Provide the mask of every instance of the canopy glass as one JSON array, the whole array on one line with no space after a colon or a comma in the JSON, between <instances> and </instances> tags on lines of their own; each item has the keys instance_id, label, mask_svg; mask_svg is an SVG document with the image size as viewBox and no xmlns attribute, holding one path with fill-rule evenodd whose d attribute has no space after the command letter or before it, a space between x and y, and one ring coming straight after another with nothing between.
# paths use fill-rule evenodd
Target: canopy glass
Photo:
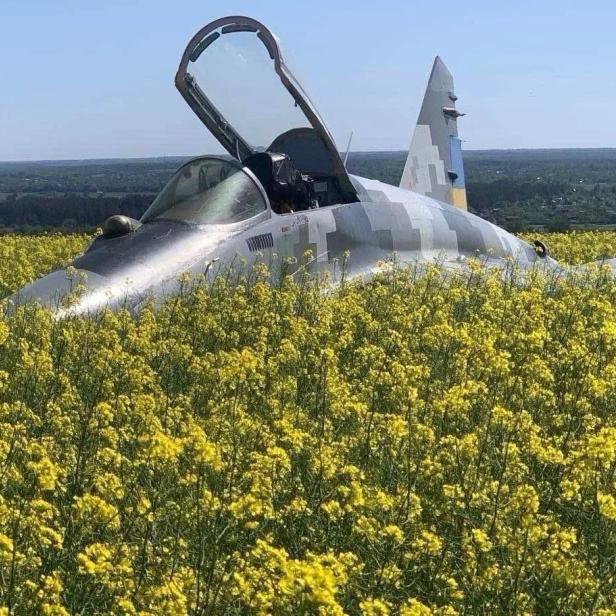
<instances>
[{"instance_id":1,"label":"canopy glass","mask_svg":"<svg viewBox=\"0 0 616 616\"><path fill-rule=\"evenodd\" d=\"M228 224L239 222L253 217L267 210L267 205L261 189L247 171L238 162L212 157L204 157L190 162L179 169L150 206L141 219L143 223L160 220L169 220L193 225Z\"/></svg>"}]
</instances>

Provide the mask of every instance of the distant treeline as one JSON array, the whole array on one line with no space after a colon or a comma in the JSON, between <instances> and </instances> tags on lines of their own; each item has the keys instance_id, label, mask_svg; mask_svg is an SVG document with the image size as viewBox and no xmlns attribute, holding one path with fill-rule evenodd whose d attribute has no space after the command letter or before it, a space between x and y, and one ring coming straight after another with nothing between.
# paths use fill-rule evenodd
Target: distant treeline
<instances>
[{"instance_id":1,"label":"distant treeline","mask_svg":"<svg viewBox=\"0 0 616 616\"><path fill-rule=\"evenodd\" d=\"M532 229L538 226L560 231L586 225L616 225L616 149L570 150L468 151L464 153L469 210L512 231ZM138 219L153 198L186 158L164 159L40 162L32 163L0 163L0 231L85 230L96 228L110 215L121 212ZM350 173L398 185L407 155L405 151L391 152L352 152L347 163Z\"/></svg>"},{"instance_id":2,"label":"distant treeline","mask_svg":"<svg viewBox=\"0 0 616 616\"><path fill-rule=\"evenodd\" d=\"M121 198L113 197L104 197L88 198L78 195L67 195L63 197L46 197L26 195L20 198L0 202L0 227L8 228L21 227L51 227L69 230L76 229L88 229L102 224L106 218L112 215L121 213L139 219L153 199L152 195L132 194Z\"/></svg>"},{"instance_id":3,"label":"distant treeline","mask_svg":"<svg viewBox=\"0 0 616 616\"><path fill-rule=\"evenodd\" d=\"M555 181L533 182L519 182L509 179L501 179L488 182L468 182L467 187L468 202L472 204L473 209L479 212L491 209L497 202L504 202L525 201L537 196L547 199L557 197L563 193L566 187L565 183Z\"/></svg>"}]
</instances>

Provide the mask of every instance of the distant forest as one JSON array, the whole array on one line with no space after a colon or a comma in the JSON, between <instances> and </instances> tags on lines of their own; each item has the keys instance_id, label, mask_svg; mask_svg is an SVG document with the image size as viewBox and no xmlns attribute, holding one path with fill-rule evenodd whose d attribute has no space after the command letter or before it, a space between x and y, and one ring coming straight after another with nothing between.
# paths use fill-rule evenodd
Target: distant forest
<instances>
[{"instance_id":1,"label":"distant forest","mask_svg":"<svg viewBox=\"0 0 616 616\"><path fill-rule=\"evenodd\" d=\"M17 199L13 198L0 202L0 227L14 227L26 232L39 229L61 229L65 231L80 230L88 230L100 224L111 215L121 213L137 219L143 214L152 200L152 195L132 194L121 197L90 197L69 193L65 195L52 197L27 194Z\"/></svg>"},{"instance_id":2,"label":"distant forest","mask_svg":"<svg viewBox=\"0 0 616 616\"><path fill-rule=\"evenodd\" d=\"M536 228L562 230L600 225L616 225L616 149L579 149L575 150L527 150L469 151L464 153L469 210L512 231ZM174 158L14 163L0 163L0 231L77 230L93 229L114 213L123 213L138 219L157 193L186 158ZM399 181L406 156L406 152L356 152L350 154L348 167L351 173L395 184Z\"/></svg>"}]
</instances>

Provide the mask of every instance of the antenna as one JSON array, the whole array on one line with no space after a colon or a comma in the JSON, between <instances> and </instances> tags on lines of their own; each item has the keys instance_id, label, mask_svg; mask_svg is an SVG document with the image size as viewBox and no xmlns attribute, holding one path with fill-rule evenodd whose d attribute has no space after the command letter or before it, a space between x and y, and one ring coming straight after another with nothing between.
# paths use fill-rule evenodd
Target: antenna
<instances>
[{"instance_id":1,"label":"antenna","mask_svg":"<svg viewBox=\"0 0 616 616\"><path fill-rule=\"evenodd\" d=\"M343 162L345 168L346 170L350 149L350 148L353 136L353 131L351 131L348 141L346 151Z\"/></svg>"}]
</instances>

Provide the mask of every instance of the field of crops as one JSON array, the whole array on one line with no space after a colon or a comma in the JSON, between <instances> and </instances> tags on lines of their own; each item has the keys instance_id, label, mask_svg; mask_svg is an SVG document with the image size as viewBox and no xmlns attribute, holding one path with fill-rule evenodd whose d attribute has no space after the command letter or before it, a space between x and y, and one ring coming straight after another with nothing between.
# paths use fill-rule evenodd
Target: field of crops
<instances>
[{"instance_id":1,"label":"field of crops","mask_svg":"<svg viewBox=\"0 0 616 616\"><path fill-rule=\"evenodd\" d=\"M198 286L169 301L160 311L55 321L42 309L21 308L0 323L0 614L251 615L335 615L616 614L616 282L599 270L560 281L537 273L516 281L478 269L470 277L443 277L438 273L390 272L363 286L347 285L323 294L318 283L302 280L272 288L260 270L236 286L221 278L211 287ZM0 237L0 283L3 296L85 246L86 236ZM543 238L554 257L576 262L616 255L616 233L580 233Z\"/></svg>"}]
</instances>

